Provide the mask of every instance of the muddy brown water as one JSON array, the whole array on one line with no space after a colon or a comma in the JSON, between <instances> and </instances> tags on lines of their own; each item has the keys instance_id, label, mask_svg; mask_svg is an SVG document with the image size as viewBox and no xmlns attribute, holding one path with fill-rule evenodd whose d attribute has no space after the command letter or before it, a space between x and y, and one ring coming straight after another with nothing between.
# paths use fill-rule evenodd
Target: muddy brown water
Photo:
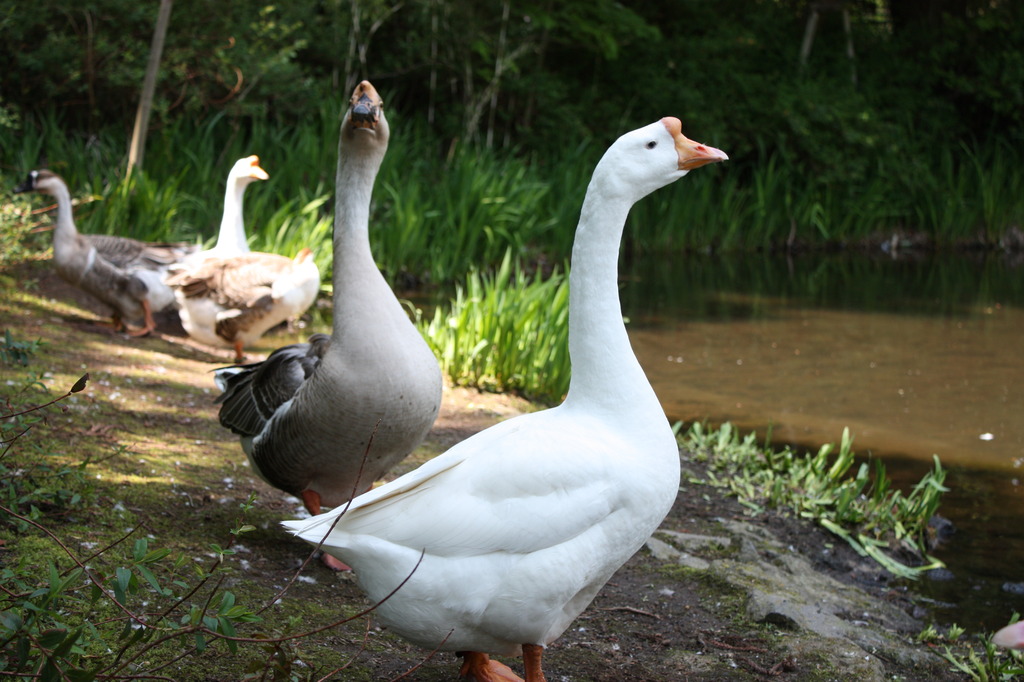
<instances>
[{"instance_id":1,"label":"muddy brown water","mask_svg":"<svg viewBox=\"0 0 1024 682\"><path fill-rule=\"evenodd\" d=\"M1001 258L909 258L806 255L795 259L693 257L636 264L621 291L634 348L671 420L731 422L743 432L771 433L771 443L815 450L823 443L838 442L845 426L850 429L857 453L882 458L895 481L906 490L929 470L934 454L950 472L940 513L952 520L958 531L935 553L949 568L922 582L919 591L939 622L956 622L971 629L1002 626L1014 610L1024 615L1024 266Z\"/></svg>"}]
</instances>

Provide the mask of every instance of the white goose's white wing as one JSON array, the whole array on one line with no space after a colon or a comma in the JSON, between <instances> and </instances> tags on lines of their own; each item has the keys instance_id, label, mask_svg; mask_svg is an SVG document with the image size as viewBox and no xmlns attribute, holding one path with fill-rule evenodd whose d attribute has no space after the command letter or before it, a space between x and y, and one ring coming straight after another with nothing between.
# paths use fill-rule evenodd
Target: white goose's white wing
<instances>
[{"instance_id":1,"label":"white goose's white wing","mask_svg":"<svg viewBox=\"0 0 1024 682\"><path fill-rule=\"evenodd\" d=\"M646 540L647 530L656 526L672 502L664 493L666 475L678 475L678 468L649 466L640 450L602 419L566 410L564 406L511 419L468 439L410 473L355 499L347 512L341 508L306 520L284 522L288 529L313 545L324 539L323 549L352 566L362 589L377 605L376 614L379 620L408 640L430 649L444 643L443 649L516 653L523 642L550 643L570 624L612 574ZM676 447L668 428L668 447Z\"/></svg>"},{"instance_id":2,"label":"white goose's white wing","mask_svg":"<svg viewBox=\"0 0 1024 682\"><path fill-rule=\"evenodd\" d=\"M578 420L573 424L572 447L564 447L564 425L556 409L512 419L462 442L409 474L356 498L350 508L285 525L306 541L317 543L341 511L345 514L324 544L324 549L337 551L344 561L359 561L345 550L358 551L361 536L373 536L376 540L435 556L453 557L499 553L529 553L555 546L575 538L608 516L618 501L609 486L608 459L600 456L602 451L628 449L627 445L608 440L611 436L597 425L591 449L581 446Z\"/></svg>"}]
</instances>

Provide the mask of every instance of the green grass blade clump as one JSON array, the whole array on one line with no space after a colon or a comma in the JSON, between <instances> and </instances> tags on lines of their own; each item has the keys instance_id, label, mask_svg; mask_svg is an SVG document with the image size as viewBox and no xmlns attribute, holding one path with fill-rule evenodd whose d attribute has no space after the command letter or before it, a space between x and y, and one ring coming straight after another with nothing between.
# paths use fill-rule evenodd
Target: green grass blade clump
<instances>
[{"instance_id":1,"label":"green grass blade clump","mask_svg":"<svg viewBox=\"0 0 1024 682\"><path fill-rule=\"evenodd\" d=\"M497 271L491 275L471 272L464 286L459 286L449 307L439 307L430 321L420 327L445 371L455 384L472 386L490 391L512 391L534 400L550 403L558 402L568 389L570 370L568 351L568 277L557 271L545 279L538 273L531 277L515 265L509 249Z\"/></svg>"},{"instance_id":2,"label":"green grass blade clump","mask_svg":"<svg viewBox=\"0 0 1024 682\"><path fill-rule=\"evenodd\" d=\"M391 146L377 182L374 211L371 221L371 240L378 263L392 281L400 273L411 273L414 278L439 283L457 281L472 270L496 267L510 248L517 257L541 241L555 221L544 207L551 185L541 180L533 166L511 159L501 159L493 151L460 146L446 158L438 158L428 134L422 133L400 145Z\"/></svg>"},{"instance_id":3,"label":"green grass blade clump","mask_svg":"<svg viewBox=\"0 0 1024 682\"><path fill-rule=\"evenodd\" d=\"M914 580L923 572L943 566L940 561L928 555L928 522L936 513L940 502L946 473L936 456L934 466L908 494L892 488L881 460L874 460L874 476L866 462L857 466L848 429L844 431L839 450L833 455L833 444L825 444L814 454L800 454L787 447L779 451L757 446L753 432L742 439L731 424L726 423L716 432L708 432L699 424L694 424L684 439L691 450L708 458L710 484L729 489L746 506L757 509L767 506L788 510L815 521L850 544L859 554L871 557L894 575ZM893 558L894 554L909 555L917 560L913 566Z\"/></svg>"}]
</instances>

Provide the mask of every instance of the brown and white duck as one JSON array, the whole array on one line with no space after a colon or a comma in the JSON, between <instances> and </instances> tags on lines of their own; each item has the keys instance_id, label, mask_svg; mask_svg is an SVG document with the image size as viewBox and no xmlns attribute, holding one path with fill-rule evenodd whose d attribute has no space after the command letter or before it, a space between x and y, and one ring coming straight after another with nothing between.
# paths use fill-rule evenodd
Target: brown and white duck
<instances>
[{"instance_id":1,"label":"brown and white duck","mask_svg":"<svg viewBox=\"0 0 1024 682\"><path fill-rule=\"evenodd\" d=\"M176 269L166 280L173 290L178 304L182 325L189 336L207 345L232 347L235 352L235 362L242 362L244 348L254 343L266 332L277 325L300 316L313 304L320 287L320 274L310 249L304 247L294 259L270 253L252 252L224 258L210 258Z\"/></svg>"}]
</instances>

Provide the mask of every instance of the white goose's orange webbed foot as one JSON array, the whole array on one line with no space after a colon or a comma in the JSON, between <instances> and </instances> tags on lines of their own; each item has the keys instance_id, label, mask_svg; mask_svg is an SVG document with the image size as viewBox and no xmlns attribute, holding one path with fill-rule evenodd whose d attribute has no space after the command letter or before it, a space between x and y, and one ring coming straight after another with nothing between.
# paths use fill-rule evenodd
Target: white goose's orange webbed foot
<instances>
[{"instance_id":1,"label":"white goose's orange webbed foot","mask_svg":"<svg viewBox=\"0 0 1024 682\"><path fill-rule=\"evenodd\" d=\"M543 646L532 644L522 644L525 673L525 682L546 682L542 669L542 662Z\"/></svg>"},{"instance_id":2,"label":"white goose's orange webbed foot","mask_svg":"<svg viewBox=\"0 0 1024 682\"><path fill-rule=\"evenodd\" d=\"M459 652L464 659L459 674L460 678L472 682L525 682L518 676L507 666L490 658L486 653L476 652Z\"/></svg>"},{"instance_id":3,"label":"white goose's orange webbed foot","mask_svg":"<svg viewBox=\"0 0 1024 682\"><path fill-rule=\"evenodd\" d=\"M321 499L320 494L313 490L309 489L302 491L301 495L304 505L311 515L315 516L320 514L322 510ZM351 567L326 552L322 552L320 557L321 561L325 566L334 571L351 571Z\"/></svg>"},{"instance_id":4,"label":"white goose's orange webbed foot","mask_svg":"<svg viewBox=\"0 0 1024 682\"><path fill-rule=\"evenodd\" d=\"M337 572L352 571L351 567L335 557L323 551L320 558L323 564L330 569Z\"/></svg>"}]
</instances>

